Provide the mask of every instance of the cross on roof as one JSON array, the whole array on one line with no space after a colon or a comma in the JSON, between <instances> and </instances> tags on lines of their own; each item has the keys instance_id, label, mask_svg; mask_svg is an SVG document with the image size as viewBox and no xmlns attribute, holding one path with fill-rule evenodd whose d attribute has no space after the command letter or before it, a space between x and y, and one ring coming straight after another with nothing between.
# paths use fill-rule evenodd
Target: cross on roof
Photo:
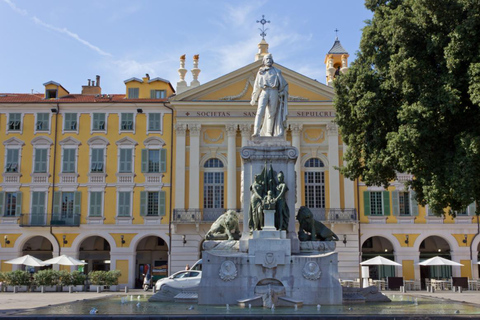
<instances>
[{"instance_id":1,"label":"cross on roof","mask_svg":"<svg viewBox=\"0 0 480 320\"><path fill-rule=\"evenodd\" d=\"M259 28L259 29L261 32L260 36L262 36L262 39L263 41L266 35L266 31L269 29L267 28L266 30L265 26L266 23L270 23L270 21L265 20L264 15L262 15L262 19L261 20L257 20L256 22L262 24L262 28Z\"/></svg>"}]
</instances>

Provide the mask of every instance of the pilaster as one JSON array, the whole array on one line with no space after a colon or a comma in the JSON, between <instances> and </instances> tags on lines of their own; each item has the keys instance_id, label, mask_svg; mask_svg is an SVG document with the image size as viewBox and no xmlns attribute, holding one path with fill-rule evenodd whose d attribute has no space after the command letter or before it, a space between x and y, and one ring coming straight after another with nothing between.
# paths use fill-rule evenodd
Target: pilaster
<instances>
[{"instance_id":1,"label":"pilaster","mask_svg":"<svg viewBox=\"0 0 480 320\"><path fill-rule=\"evenodd\" d=\"M189 209L199 209L199 187L200 183L199 179L200 173L199 167L200 157L200 134L201 124L189 124L188 127L190 133L189 160Z\"/></svg>"},{"instance_id":2,"label":"pilaster","mask_svg":"<svg viewBox=\"0 0 480 320\"><path fill-rule=\"evenodd\" d=\"M299 209L301 205L301 198L302 194L301 185L301 164L298 160L295 164L295 170L296 192L296 196L295 209ZM294 123L290 125L292 133L292 146L297 148L299 155L301 155L301 134L303 127L303 125L299 123Z\"/></svg>"},{"instance_id":3,"label":"pilaster","mask_svg":"<svg viewBox=\"0 0 480 320\"><path fill-rule=\"evenodd\" d=\"M227 185L227 203L226 205L227 209L236 209L237 186L236 171L236 142L237 124L226 124L227 140L227 154L228 163L227 172L228 176Z\"/></svg>"},{"instance_id":4,"label":"pilaster","mask_svg":"<svg viewBox=\"0 0 480 320\"><path fill-rule=\"evenodd\" d=\"M185 160L186 130L187 126L183 123L175 123L176 139L176 143L175 150L176 148L175 165L175 182L176 186L175 191L175 202L174 204L176 209L185 209Z\"/></svg>"},{"instance_id":5,"label":"pilaster","mask_svg":"<svg viewBox=\"0 0 480 320\"><path fill-rule=\"evenodd\" d=\"M339 176L339 172L334 167L339 165L339 157L338 130L337 125L332 122L327 125L328 146L329 176L330 203L329 208L340 208L340 199Z\"/></svg>"}]
</instances>

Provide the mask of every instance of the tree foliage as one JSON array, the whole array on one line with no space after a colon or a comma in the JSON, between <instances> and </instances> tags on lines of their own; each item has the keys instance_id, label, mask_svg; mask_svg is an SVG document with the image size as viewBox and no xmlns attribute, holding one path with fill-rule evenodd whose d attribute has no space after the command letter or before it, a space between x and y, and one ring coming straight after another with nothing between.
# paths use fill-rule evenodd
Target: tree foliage
<instances>
[{"instance_id":1,"label":"tree foliage","mask_svg":"<svg viewBox=\"0 0 480 320\"><path fill-rule=\"evenodd\" d=\"M359 178L368 185L387 185L396 178L396 172L412 173L415 178L408 183L416 192L418 202L439 213L448 207L454 210L463 210L472 202L480 199L480 6L477 0L366 0L365 6L373 12L373 17L364 28L357 59L352 63L348 72L335 80L336 97L335 101L336 119L348 148L345 157L347 165L340 170L351 179Z\"/></svg>"}]
</instances>

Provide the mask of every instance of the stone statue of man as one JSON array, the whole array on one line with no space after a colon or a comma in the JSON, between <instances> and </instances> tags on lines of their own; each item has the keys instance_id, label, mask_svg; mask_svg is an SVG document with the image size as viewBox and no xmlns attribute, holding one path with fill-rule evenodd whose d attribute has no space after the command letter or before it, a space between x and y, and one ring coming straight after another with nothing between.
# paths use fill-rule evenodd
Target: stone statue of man
<instances>
[{"instance_id":1,"label":"stone statue of man","mask_svg":"<svg viewBox=\"0 0 480 320\"><path fill-rule=\"evenodd\" d=\"M266 54L263 58L263 65L259 70L256 77L250 104L254 106L258 100L258 105L255 120L253 137L264 136L275 137L280 136L284 136L288 111L287 105L288 95L288 85L282 75L281 71L273 66L273 59L271 54Z\"/></svg>"}]
</instances>

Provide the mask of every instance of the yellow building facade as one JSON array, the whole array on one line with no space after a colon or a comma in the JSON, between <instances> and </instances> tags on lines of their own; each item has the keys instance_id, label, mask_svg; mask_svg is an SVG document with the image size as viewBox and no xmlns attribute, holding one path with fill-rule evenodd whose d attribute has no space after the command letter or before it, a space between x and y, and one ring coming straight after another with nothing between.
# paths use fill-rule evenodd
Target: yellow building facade
<instances>
[{"instance_id":1,"label":"yellow building facade","mask_svg":"<svg viewBox=\"0 0 480 320\"><path fill-rule=\"evenodd\" d=\"M4 162L0 194L1 272L22 267L3 263L9 259L28 254L44 260L63 253L87 261L84 271L118 269L122 272L119 284L134 287L141 279L145 264L155 267L158 273L168 274L168 263L170 200L172 193L171 159L172 153L172 109L166 106L167 98L175 92L169 82L159 78L151 79L147 76L140 80L135 78L125 81L127 94L112 95L101 93L100 78L83 87L82 94L71 94L59 84L52 81L45 83L45 94L6 94L0 96L0 135L4 145L0 150L0 157Z\"/></svg>"}]
</instances>

